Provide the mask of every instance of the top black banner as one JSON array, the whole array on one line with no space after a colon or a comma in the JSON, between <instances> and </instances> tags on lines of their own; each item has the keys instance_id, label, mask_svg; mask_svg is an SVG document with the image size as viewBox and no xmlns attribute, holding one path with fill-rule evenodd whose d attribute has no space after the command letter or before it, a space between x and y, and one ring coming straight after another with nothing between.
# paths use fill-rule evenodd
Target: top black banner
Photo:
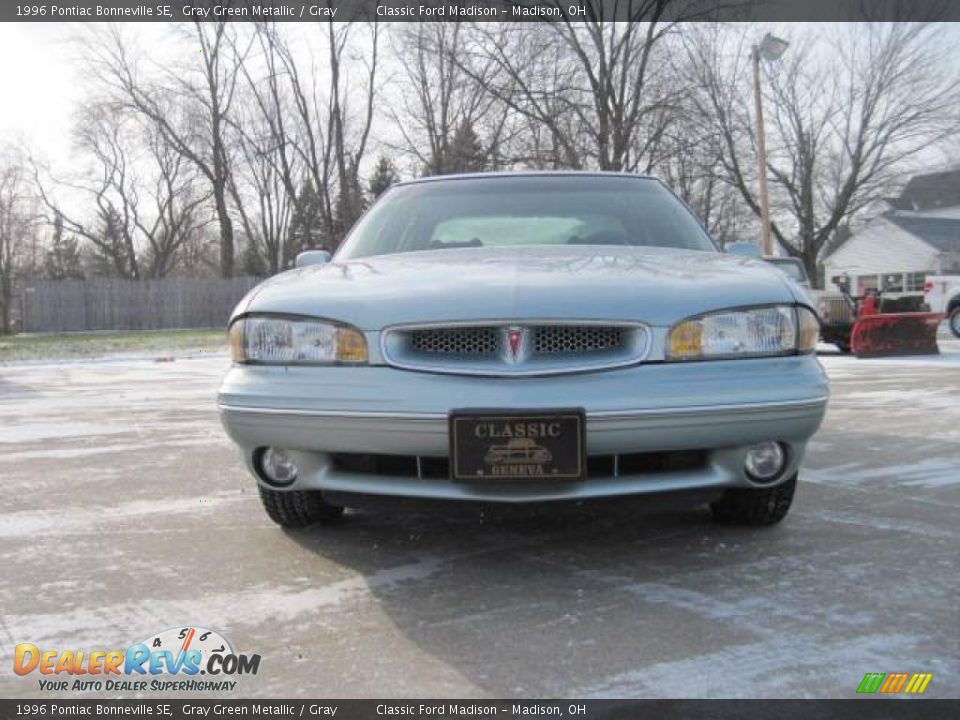
<instances>
[{"instance_id":1,"label":"top black banner","mask_svg":"<svg viewBox=\"0 0 960 720\"><path fill-rule=\"evenodd\" d=\"M960 21L960 3L949 0L68 0L36 0L21 3L8 1L0 3L0 21L59 22L65 21L98 22L120 21L279 22L399 21L404 22L439 21L563 22L572 21L822 21Z\"/></svg>"}]
</instances>

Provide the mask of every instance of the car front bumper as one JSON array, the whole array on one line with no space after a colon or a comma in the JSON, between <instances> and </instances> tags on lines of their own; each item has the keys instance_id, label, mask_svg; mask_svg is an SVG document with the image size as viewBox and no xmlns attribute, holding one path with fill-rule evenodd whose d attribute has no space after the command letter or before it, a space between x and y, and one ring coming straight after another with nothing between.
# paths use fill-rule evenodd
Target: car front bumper
<instances>
[{"instance_id":1,"label":"car front bumper","mask_svg":"<svg viewBox=\"0 0 960 720\"><path fill-rule=\"evenodd\" d=\"M825 373L813 355L783 358L644 365L610 371L538 378L492 378L427 374L377 366L319 368L234 365L223 380L218 399L222 421L230 437L239 445L252 472L262 482L253 462L257 449L270 446L288 450L300 469L296 482L287 489L433 498L513 502L569 499L701 489L751 486L742 466L748 446L773 439L787 447L787 466L779 479L791 477L801 462L806 443L822 422L828 395ZM446 478L349 472L334 465L331 453L448 457L448 415L451 410L469 408L541 409L581 407L586 411L587 454L593 456L702 450L706 461L694 469L630 473L608 472L577 482L453 482Z\"/></svg>"}]
</instances>

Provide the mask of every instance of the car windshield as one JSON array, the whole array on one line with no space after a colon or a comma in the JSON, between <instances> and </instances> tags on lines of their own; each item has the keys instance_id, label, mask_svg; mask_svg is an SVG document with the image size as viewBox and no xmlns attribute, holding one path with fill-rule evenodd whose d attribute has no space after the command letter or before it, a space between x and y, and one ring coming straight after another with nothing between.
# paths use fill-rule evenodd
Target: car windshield
<instances>
[{"instance_id":1,"label":"car windshield","mask_svg":"<svg viewBox=\"0 0 960 720\"><path fill-rule=\"evenodd\" d=\"M657 180L639 177L586 175L519 175L464 178L415 183L392 188L358 223L336 256L340 260L415 251L460 248L544 245L594 245L653 246L716 252L715 245L690 211Z\"/></svg>"}]
</instances>

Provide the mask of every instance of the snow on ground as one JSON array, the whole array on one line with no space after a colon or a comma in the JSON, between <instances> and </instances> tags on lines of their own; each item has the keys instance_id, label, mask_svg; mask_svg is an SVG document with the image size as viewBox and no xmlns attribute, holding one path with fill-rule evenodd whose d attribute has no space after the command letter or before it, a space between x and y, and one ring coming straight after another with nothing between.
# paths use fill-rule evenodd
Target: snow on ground
<instances>
[{"instance_id":1,"label":"snow on ground","mask_svg":"<svg viewBox=\"0 0 960 720\"><path fill-rule=\"evenodd\" d=\"M809 447L795 506L786 522L774 529L749 530L713 525L701 509L646 515L644 502L622 501L589 509L478 515L431 509L353 513L340 527L283 533L267 521L242 463L219 425L214 390L229 361L223 356L6 365L0 373L0 696L39 696L36 680L11 674L12 648L21 641L62 649L120 647L163 628L191 623L221 629L240 651L263 654L261 674L240 679L237 696L335 696L851 697L864 672L933 671L927 696L956 697L960 692L960 634L956 608L960 486L960 342L945 338L941 357L862 360L833 355L820 357L832 381L832 399L824 425Z\"/></svg>"}]
</instances>

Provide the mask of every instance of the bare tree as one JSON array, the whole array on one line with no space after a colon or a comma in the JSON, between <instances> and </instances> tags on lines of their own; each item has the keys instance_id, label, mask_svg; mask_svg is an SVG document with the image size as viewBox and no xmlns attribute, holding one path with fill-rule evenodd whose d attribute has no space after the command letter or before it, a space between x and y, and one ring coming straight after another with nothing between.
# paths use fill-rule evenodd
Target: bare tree
<instances>
[{"instance_id":1,"label":"bare tree","mask_svg":"<svg viewBox=\"0 0 960 720\"><path fill-rule=\"evenodd\" d=\"M665 158L654 167L655 174L671 187L692 209L713 237L723 245L741 239L749 219L744 216L748 213L737 190L724 180L721 154L712 134L703 132L696 124L681 121L671 129L664 140Z\"/></svg>"},{"instance_id":2,"label":"bare tree","mask_svg":"<svg viewBox=\"0 0 960 720\"><path fill-rule=\"evenodd\" d=\"M49 280L83 279L84 275L80 250L79 239L74 235L68 235L64 232L63 219L58 213L53 219L52 232L45 252L42 275Z\"/></svg>"},{"instance_id":3,"label":"bare tree","mask_svg":"<svg viewBox=\"0 0 960 720\"><path fill-rule=\"evenodd\" d=\"M240 130L238 146L239 154L230 187L247 242L247 252L255 253L267 272L271 275L289 267L291 258L287 238L292 209L297 196L289 191L282 165L276 157L286 138L276 136L269 125L263 124L261 116L253 115L237 123ZM247 262L245 270L249 272L251 263Z\"/></svg>"},{"instance_id":4,"label":"bare tree","mask_svg":"<svg viewBox=\"0 0 960 720\"><path fill-rule=\"evenodd\" d=\"M14 286L20 275L29 269L28 250L35 244L38 227L35 199L31 189L28 169L22 157L10 147L0 148L0 331L8 335L12 330L12 309L14 294Z\"/></svg>"},{"instance_id":5,"label":"bare tree","mask_svg":"<svg viewBox=\"0 0 960 720\"><path fill-rule=\"evenodd\" d=\"M844 27L834 39L831 57L818 57L810 43L794 43L780 66L767 68L765 101L768 117L768 168L775 198L772 233L788 254L802 258L811 277L815 277L818 255L839 227L868 205L887 194L922 153L960 131L960 74L947 60L950 51L938 37L936 27L920 24L874 24ZM715 27L697 34L688 47L697 91L692 107L715 125L720 134L725 180L736 188L750 209L759 216L759 204L755 191L755 138L749 100L750 86L746 77L746 38L741 31Z\"/></svg>"},{"instance_id":6,"label":"bare tree","mask_svg":"<svg viewBox=\"0 0 960 720\"><path fill-rule=\"evenodd\" d=\"M206 206L210 199L210 193L199 190L200 180L196 167L169 145L154 125L142 129L148 153L148 165L153 171L152 183L144 194L149 194L150 206L147 212L136 212L135 223L146 242L144 254L145 276L152 278L164 277L182 263L182 251L196 239L211 220Z\"/></svg>"},{"instance_id":7,"label":"bare tree","mask_svg":"<svg viewBox=\"0 0 960 720\"><path fill-rule=\"evenodd\" d=\"M360 164L365 154L373 125L380 41L380 25L374 21L367 26L370 34L369 52L353 60L363 66L364 83L358 95L362 107L357 124L351 122L351 96L353 88L345 75L345 53L352 29L350 23L327 23L327 41L330 78L327 110L328 132L338 184L338 192L334 215L334 244L338 244L346 232L362 214L365 204L360 178Z\"/></svg>"},{"instance_id":8,"label":"bare tree","mask_svg":"<svg viewBox=\"0 0 960 720\"><path fill-rule=\"evenodd\" d=\"M539 25L517 23L490 27L487 23L474 25L473 40L461 55L460 67L478 82L482 82L490 95L539 127L538 148L550 150L557 164L575 168L594 167L602 170L647 171L659 160L664 132L679 111L683 88L670 76L670 65L663 55L677 19L685 17L681 3L658 0L624 0L617 9L632 22L610 22L603 12L610 7L600 0L587 1L587 20L570 19ZM496 71L482 78L475 68L480 61L490 62Z\"/></svg>"},{"instance_id":9,"label":"bare tree","mask_svg":"<svg viewBox=\"0 0 960 720\"><path fill-rule=\"evenodd\" d=\"M294 204L294 209L302 216L317 214L300 205L320 199L319 218L324 226L320 235L327 246L334 247L363 210L364 198L359 176L361 164L368 150L378 94L379 57L381 40L379 24L319 24L319 38L323 45L325 73L321 73L304 60L305 52L298 53L278 26L265 23L256 25L256 38L265 73L261 74L248 64L243 66L248 88L264 129L273 137L268 157ZM358 51L356 39L363 31L368 35L362 52ZM299 191L307 185L313 189L308 195Z\"/></svg>"},{"instance_id":10,"label":"bare tree","mask_svg":"<svg viewBox=\"0 0 960 720\"><path fill-rule=\"evenodd\" d=\"M396 107L391 108L390 114L404 141L402 149L414 157L423 175L434 175L467 170L493 169L498 166L510 111L504 102L492 102L486 88L492 81L496 66L490 58L478 58L467 73L458 57L462 51L467 33L463 24L456 22L431 22L405 25L399 34L397 53L403 72L403 82ZM463 139L466 134L474 134L476 147L470 162L465 162L462 151Z\"/></svg>"},{"instance_id":11,"label":"bare tree","mask_svg":"<svg viewBox=\"0 0 960 720\"><path fill-rule=\"evenodd\" d=\"M197 169L168 144L154 124L144 122L114 104L93 102L81 109L74 127L75 150L80 158L85 158L91 163L72 179L52 179L34 162L35 179L40 198L46 207L48 222L87 240L116 276L132 279L163 277L174 269L181 249L208 219L203 207L210 196L197 191ZM64 189L77 198L91 203L95 210L91 219L69 212L53 196L53 188Z\"/></svg>"},{"instance_id":12,"label":"bare tree","mask_svg":"<svg viewBox=\"0 0 960 720\"><path fill-rule=\"evenodd\" d=\"M122 278L139 279L140 271L135 242L137 209L139 202L130 153L129 126L131 121L111 105L93 103L78 113L74 131L75 146L92 161L89 171L81 173L80 179L52 178L35 160L31 159L36 187L47 213L46 220L51 227L60 222L64 229L89 241L114 274ZM82 219L67 212L55 198L53 189L59 187L93 204L94 211L93 220Z\"/></svg>"},{"instance_id":13,"label":"bare tree","mask_svg":"<svg viewBox=\"0 0 960 720\"><path fill-rule=\"evenodd\" d=\"M283 193L299 214L305 211L299 190L305 175L326 187L329 179L329 161L318 155L316 149L324 145L322 133L314 128L312 106L307 100L307 88L303 85L297 59L279 26L273 23L256 23L253 29L262 67L255 68L251 62L240 63L244 78L244 96L249 101L240 103L241 108L232 121L244 146L243 157L247 172L252 174L252 185L266 184L272 187L278 182L282 184ZM266 256L261 258L267 265L272 257L274 273L283 262L279 257L282 240L274 240L271 235L270 241L252 249ZM249 242L257 241L247 212L241 212L241 219ZM271 202L268 208L261 207L261 215L265 208L270 216L278 206ZM242 182L235 181L232 187L236 193ZM324 221L323 215L314 213L316 221Z\"/></svg>"},{"instance_id":14,"label":"bare tree","mask_svg":"<svg viewBox=\"0 0 960 720\"><path fill-rule=\"evenodd\" d=\"M235 30L227 22L195 22L190 32L190 40L197 50L198 62L192 65L172 67L148 76L132 55L128 42L116 28L87 42L85 48L95 74L113 93L116 100L153 123L165 142L179 154L195 165L209 184L220 232L220 270L224 277L234 274L234 232L230 204L230 185L231 164L228 120L240 76L243 53L235 52L239 44L230 40Z\"/></svg>"}]
</instances>

